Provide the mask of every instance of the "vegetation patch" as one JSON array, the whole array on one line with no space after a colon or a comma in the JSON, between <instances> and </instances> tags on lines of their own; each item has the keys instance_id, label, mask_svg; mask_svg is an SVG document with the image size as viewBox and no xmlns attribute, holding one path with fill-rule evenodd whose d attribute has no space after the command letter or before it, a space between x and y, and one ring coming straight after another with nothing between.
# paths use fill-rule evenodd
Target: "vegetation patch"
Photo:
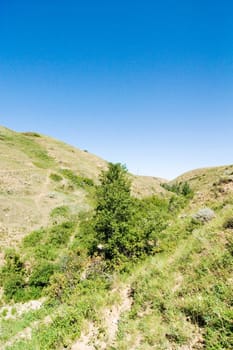
<instances>
[{"instance_id":1,"label":"vegetation patch","mask_svg":"<svg viewBox=\"0 0 233 350\"><path fill-rule=\"evenodd\" d=\"M171 192L175 193L179 195L182 195L186 197L190 197L190 199L193 195L194 194L193 191L188 183L189 182L181 182L177 183L171 184L166 183L162 183L161 186L167 190Z\"/></svg>"},{"instance_id":2,"label":"vegetation patch","mask_svg":"<svg viewBox=\"0 0 233 350\"><path fill-rule=\"evenodd\" d=\"M98 187L81 181L82 178L64 168L60 174L75 188L94 189L93 201L95 205L92 211L71 217L68 206L60 206L52 210L50 214L55 219L62 217L65 222L34 231L26 237L18 251L8 250L5 255L5 264L0 272L5 301L22 301L46 295L47 299L43 312L51 315L51 322L44 324L40 313L31 316L31 322L23 317L25 327L32 327L31 339L18 341L9 348L19 350L71 348L89 324L95 329L94 346L98 348L98 341L103 341L105 348L126 349L154 349L204 348L208 350L223 349L229 350L233 348L232 274L233 270L232 225L231 213L233 206L231 197L228 193L221 203L213 196L209 196L203 207L214 208L214 220L210 220L206 210L200 210L200 204L190 191L185 189L184 182L179 182L171 188L169 196L138 199L131 197L131 184L125 167L120 164L109 164L109 168L101 174ZM125 303L119 290L119 285L126 285L129 292L130 307L120 315L116 327L116 336L113 343L109 330L114 310L119 310L121 303ZM0 321L4 340L11 338L3 326L10 327L3 310ZM208 176L196 176L195 180L202 186L204 181L209 183ZM24 327L16 317L12 335L16 334L16 324L20 331ZM199 213L200 220L191 217L193 212ZM36 318L39 322L33 330L33 323Z\"/></svg>"},{"instance_id":3,"label":"vegetation patch","mask_svg":"<svg viewBox=\"0 0 233 350\"><path fill-rule=\"evenodd\" d=\"M62 181L63 178L61 178L63 177L56 173L52 173L51 172L50 177L53 181L58 182Z\"/></svg>"},{"instance_id":4,"label":"vegetation patch","mask_svg":"<svg viewBox=\"0 0 233 350\"><path fill-rule=\"evenodd\" d=\"M22 135L32 137L37 137L37 138L41 137L41 135L35 132L22 132Z\"/></svg>"},{"instance_id":5,"label":"vegetation patch","mask_svg":"<svg viewBox=\"0 0 233 350\"><path fill-rule=\"evenodd\" d=\"M21 150L32 160L34 165L40 168L44 168L46 169L54 166L54 159L48 155L47 151L38 143L31 137L28 137L24 135L19 133L15 133L13 138L11 138L13 143L14 143L14 146Z\"/></svg>"},{"instance_id":6,"label":"vegetation patch","mask_svg":"<svg viewBox=\"0 0 233 350\"><path fill-rule=\"evenodd\" d=\"M55 208L51 211L50 215L52 218L61 217L67 218L70 214L70 208L67 206L60 206Z\"/></svg>"},{"instance_id":7,"label":"vegetation patch","mask_svg":"<svg viewBox=\"0 0 233 350\"><path fill-rule=\"evenodd\" d=\"M61 169L60 171L63 176L68 179L71 183L72 184L77 187L94 186L94 183L92 179L83 177L77 175L69 169Z\"/></svg>"},{"instance_id":8,"label":"vegetation patch","mask_svg":"<svg viewBox=\"0 0 233 350\"><path fill-rule=\"evenodd\" d=\"M223 226L225 229L233 229L233 217L230 217L228 218L224 221Z\"/></svg>"}]
</instances>

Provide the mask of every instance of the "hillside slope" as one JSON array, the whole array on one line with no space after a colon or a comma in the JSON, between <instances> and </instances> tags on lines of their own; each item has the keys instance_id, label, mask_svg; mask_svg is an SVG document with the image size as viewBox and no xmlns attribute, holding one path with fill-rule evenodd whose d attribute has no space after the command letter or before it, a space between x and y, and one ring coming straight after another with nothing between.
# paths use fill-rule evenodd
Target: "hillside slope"
<instances>
[{"instance_id":1,"label":"hillside slope","mask_svg":"<svg viewBox=\"0 0 233 350\"><path fill-rule=\"evenodd\" d=\"M93 181L97 182L98 171L106 167L106 163L94 156L43 136L24 135L1 129L1 146L6 156L1 158L7 176L2 175L1 204L4 210L6 202L10 209L2 213L12 215L17 202L21 222L16 223L19 228L31 208L31 217L39 211L36 224L44 227L28 234L22 230L21 236L25 236L21 244L14 242L5 235L5 245L15 245L16 251L6 251L5 264L0 275L2 288L0 297L0 348L7 350L32 350L36 349L51 350L147 350L151 349L166 350L232 350L233 343L233 166L199 169L185 174L166 184L166 190L158 184L161 180L140 177L133 181L134 193L141 196L156 193L165 195L138 200L144 226L151 228L151 223L155 223L156 244L151 255L146 254L140 259L126 262L113 271L107 268L101 255L89 255L87 247L92 238L89 209L93 206ZM187 181L189 192L183 193L182 189ZM13 215L12 223L4 221L5 228L15 223ZM20 168L23 163L28 172ZM32 223L28 223L24 229L28 229ZM12 166L17 173L14 178Z\"/></svg>"},{"instance_id":2,"label":"hillside slope","mask_svg":"<svg viewBox=\"0 0 233 350\"><path fill-rule=\"evenodd\" d=\"M100 170L106 169L108 163L97 156L70 146L64 143L46 136L31 132L25 133L19 133L0 126L0 247L13 246L27 233L42 226L47 226L50 222L50 215L53 209L60 206L68 206L73 213L89 210L92 203L91 196L89 196L90 188L82 184L77 184L78 180L92 179L96 184ZM135 195L140 196L149 195L152 193L164 192L164 188L160 187L160 182L165 180L149 177L136 177L132 176L133 182L133 191ZM64 171L64 169L69 170L69 172Z\"/></svg>"}]
</instances>

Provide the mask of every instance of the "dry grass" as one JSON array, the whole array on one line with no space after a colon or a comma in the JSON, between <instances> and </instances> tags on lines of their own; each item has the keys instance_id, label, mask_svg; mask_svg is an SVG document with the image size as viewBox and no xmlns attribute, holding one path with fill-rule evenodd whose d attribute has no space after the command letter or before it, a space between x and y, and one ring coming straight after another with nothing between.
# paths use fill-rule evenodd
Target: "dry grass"
<instances>
[{"instance_id":1,"label":"dry grass","mask_svg":"<svg viewBox=\"0 0 233 350\"><path fill-rule=\"evenodd\" d=\"M107 162L100 158L88 152L73 147L52 138L34 133L18 133L0 126L0 242L1 249L0 256L2 256L4 247L9 246L14 246L21 240L24 235L33 230L45 226L49 223L50 213L54 208L65 205L70 207L74 211L84 211L90 208L87 198L87 194L84 189L70 188L67 179L63 179L61 183L57 183L50 178L51 173L59 173L60 170L66 168L71 170L76 174L93 180L98 183L98 176L102 170L107 168ZM162 180L150 177L132 176L133 182L132 190L133 194L139 197L146 196L156 193L162 193L166 191L159 185Z\"/></svg>"}]
</instances>

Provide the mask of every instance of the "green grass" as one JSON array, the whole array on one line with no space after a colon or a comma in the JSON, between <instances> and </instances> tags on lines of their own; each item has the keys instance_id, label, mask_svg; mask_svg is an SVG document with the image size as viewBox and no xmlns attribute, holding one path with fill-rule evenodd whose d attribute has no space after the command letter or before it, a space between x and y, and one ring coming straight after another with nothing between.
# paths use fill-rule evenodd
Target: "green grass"
<instances>
[{"instance_id":1,"label":"green grass","mask_svg":"<svg viewBox=\"0 0 233 350\"><path fill-rule=\"evenodd\" d=\"M164 198L138 200L135 230L152 229L156 243L151 256L144 255L139 259L126 261L124 266L114 271L104 262L102 256L90 256L89 252L93 241L93 231L91 225L92 212L75 215L73 208L68 205L66 200L49 209L49 214L54 224L32 232L24 238L22 244L17 247L17 252L11 252L11 256L1 274L1 283L9 295L5 294L1 302L25 301L45 296L47 300L45 305L39 310L26 313L19 317L14 307L12 314L16 319L5 320L7 311L3 311L0 317L0 347L27 327L32 327L32 340L20 340L8 348L12 350L57 349L71 347L90 321L97 329L96 337L106 342L106 350L116 350L178 349L183 346L211 350L229 350L233 348L233 301L232 297L233 257L232 221L233 201L231 186L232 166L198 170L184 175L167 185L175 194L163 192ZM79 171L71 170L65 158L63 165L57 163L49 156L43 143L49 141L33 133L17 134L7 131L0 131L0 142L21 151L39 168L50 170L40 172L49 174L50 186L65 186L63 194L69 196L73 193L86 193L85 201L94 205L96 187L88 177L78 175ZM108 342L107 319L106 311L114 305L117 309L122 302L119 287L129 286L132 303L130 310L121 315L114 345ZM195 222L192 217L198 210L207 206L214 210L216 215L214 219L206 223ZM194 192L189 196L184 195L182 187L173 184L186 182ZM45 324L43 320L46 315L51 315L51 322ZM66 186L71 187L65 194ZM68 167L61 170L61 166Z\"/></svg>"},{"instance_id":2,"label":"green grass","mask_svg":"<svg viewBox=\"0 0 233 350\"><path fill-rule=\"evenodd\" d=\"M51 173L50 176L50 177L53 181L58 182L62 181L62 176L58 175L60 174L55 173Z\"/></svg>"},{"instance_id":3,"label":"green grass","mask_svg":"<svg viewBox=\"0 0 233 350\"><path fill-rule=\"evenodd\" d=\"M53 218L61 217L66 218L68 218L70 214L70 208L67 206L60 206L55 208L51 211L50 216Z\"/></svg>"},{"instance_id":4,"label":"green grass","mask_svg":"<svg viewBox=\"0 0 233 350\"><path fill-rule=\"evenodd\" d=\"M71 184L77 187L94 186L94 183L92 179L76 175L74 172L69 169L61 169L60 171L63 176L71 182Z\"/></svg>"},{"instance_id":5,"label":"green grass","mask_svg":"<svg viewBox=\"0 0 233 350\"><path fill-rule=\"evenodd\" d=\"M130 285L133 303L130 311L124 314L120 320L115 346L110 346L106 349L126 350L135 347L139 350L156 348L165 350L171 347L177 349L183 345L192 344L193 339L197 339L207 350L224 349L229 350L233 347L232 336L232 287L231 283L232 269L231 230L224 230L225 217L229 215L223 207L215 219L206 224L192 226L191 218L175 218L159 237L164 248L161 252L140 262L128 265L127 272L117 273L114 278L107 274L104 267L97 264L85 280L80 280L80 276L85 266L85 255L78 253L79 239L70 247L70 257L64 256L61 271L55 274L47 294L51 303L58 310L62 305L62 311L56 314L52 323L46 326L42 324L34 331L31 341L21 341L9 349L23 349L27 350L39 347L47 350L70 346L80 335L86 320L91 320L101 331L99 338L107 339L100 311L111 305L111 291L116 283ZM232 206L227 211L231 212Z\"/></svg>"},{"instance_id":6,"label":"green grass","mask_svg":"<svg viewBox=\"0 0 233 350\"><path fill-rule=\"evenodd\" d=\"M71 235L74 235L77 224L78 223L69 221L58 225L55 225L49 228L34 231L24 239L21 250L18 255L14 251L8 253L9 257L1 272L1 283L4 288L6 300L25 301L32 299L39 298L43 293L44 288L48 286L51 277L56 271L60 269L60 258L65 254ZM26 264L30 264L30 269L26 269Z\"/></svg>"},{"instance_id":7,"label":"green grass","mask_svg":"<svg viewBox=\"0 0 233 350\"><path fill-rule=\"evenodd\" d=\"M4 317L1 317L0 322L1 329L0 340L0 344L9 340L24 329L32 324L32 322L41 320L50 313L53 312L51 308L42 307L40 310L32 311L25 313L20 317L18 315L16 318L10 319L4 319Z\"/></svg>"},{"instance_id":8,"label":"green grass","mask_svg":"<svg viewBox=\"0 0 233 350\"><path fill-rule=\"evenodd\" d=\"M12 145L18 149L19 149L25 153L30 159L32 159L34 165L40 168L44 168L45 169L53 167L55 163L54 162L53 158L51 158L43 147L41 146L32 138L19 133L14 133L14 135L6 135L4 136L5 140L9 145L10 146Z\"/></svg>"}]
</instances>

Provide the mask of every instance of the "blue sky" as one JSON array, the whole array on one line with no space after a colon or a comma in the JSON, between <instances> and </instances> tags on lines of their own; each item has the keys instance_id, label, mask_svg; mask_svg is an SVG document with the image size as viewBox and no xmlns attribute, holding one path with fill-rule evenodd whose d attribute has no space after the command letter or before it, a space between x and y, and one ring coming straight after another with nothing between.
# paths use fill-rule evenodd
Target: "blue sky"
<instances>
[{"instance_id":1,"label":"blue sky","mask_svg":"<svg viewBox=\"0 0 233 350\"><path fill-rule=\"evenodd\" d=\"M56 137L82 149L86 149L110 161L125 163L130 171L141 174L172 178L185 171L199 167L233 163L233 4L228 0L216 1L202 0L116 1L72 0L10 1L0 0L0 124L19 131L32 130Z\"/></svg>"}]
</instances>

